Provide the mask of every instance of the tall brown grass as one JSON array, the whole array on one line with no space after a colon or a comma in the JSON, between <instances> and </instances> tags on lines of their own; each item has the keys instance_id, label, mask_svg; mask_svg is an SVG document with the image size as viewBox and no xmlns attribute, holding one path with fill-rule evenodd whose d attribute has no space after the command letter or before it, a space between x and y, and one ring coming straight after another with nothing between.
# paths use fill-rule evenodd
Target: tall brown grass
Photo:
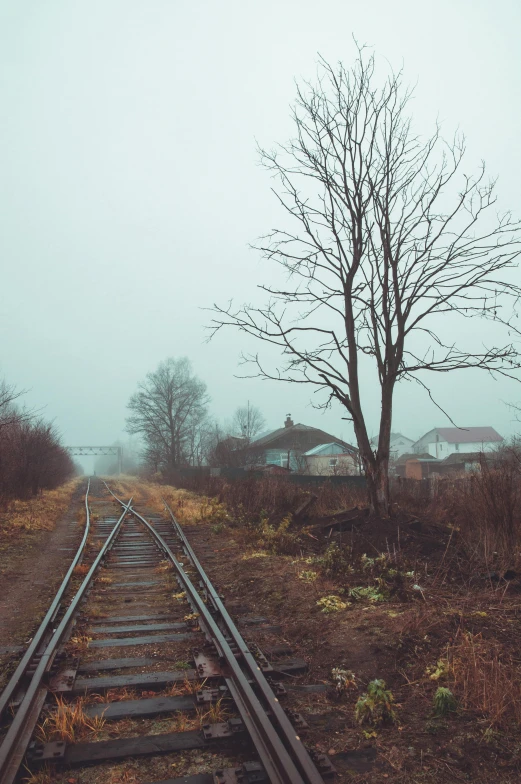
<instances>
[{"instance_id":1,"label":"tall brown grass","mask_svg":"<svg viewBox=\"0 0 521 784\"><path fill-rule=\"evenodd\" d=\"M502 726L511 721L521 722L521 668L513 658L503 650L503 646L496 640L483 638L481 634L472 634L467 631L461 631L457 636L454 642L448 649L448 659L450 671L452 675L454 691L462 708L478 714L488 722L490 726Z\"/></svg>"}]
</instances>

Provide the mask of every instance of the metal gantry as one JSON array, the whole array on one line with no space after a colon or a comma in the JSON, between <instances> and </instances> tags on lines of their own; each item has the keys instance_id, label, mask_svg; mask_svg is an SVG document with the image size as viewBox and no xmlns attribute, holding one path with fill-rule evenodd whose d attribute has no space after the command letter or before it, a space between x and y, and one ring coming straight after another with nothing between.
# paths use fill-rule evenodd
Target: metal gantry
<instances>
[{"instance_id":1,"label":"metal gantry","mask_svg":"<svg viewBox=\"0 0 521 784\"><path fill-rule=\"evenodd\" d=\"M68 446L66 448L72 456L117 456L118 466L118 473L122 473L122 447L118 446Z\"/></svg>"}]
</instances>

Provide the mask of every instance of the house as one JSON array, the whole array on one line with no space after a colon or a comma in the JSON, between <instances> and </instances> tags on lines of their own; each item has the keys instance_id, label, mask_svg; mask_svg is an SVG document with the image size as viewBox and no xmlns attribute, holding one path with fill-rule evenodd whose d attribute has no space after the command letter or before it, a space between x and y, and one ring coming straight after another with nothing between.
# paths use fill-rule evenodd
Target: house
<instances>
[{"instance_id":1,"label":"house","mask_svg":"<svg viewBox=\"0 0 521 784\"><path fill-rule=\"evenodd\" d=\"M252 441L244 450L247 455L247 461L250 466L276 465L288 468L294 471L305 472L307 463L304 454L318 445L325 444L334 444L339 446L356 459L359 451L353 446L322 430L299 423L295 424L288 414L284 426Z\"/></svg>"},{"instance_id":2,"label":"house","mask_svg":"<svg viewBox=\"0 0 521 784\"><path fill-rule=\"evenodd\" d=\"M486 455L482 452L463 452L461 453L454 453L445 458L441 463L439 467L439 473L443 476L475 471L480 471L484 464L493 467L495 455Z\"/></svg>"},{"instance_id":3,"label":"house","mask_svg":"<svg viewBox=\"0 0 521 784\"><path fill-rule=\"evenodd\" d=\"M390 460L396 460L404 454L412 451L414 440L407 437L400 433L391 433L390 438ZM369 440L373 450L376 450L378 446L378 435Z\"/></svg>"},{"instance_id":4,"label":"house","mask_svg":"<svg viewBox=\"0 0 521 784\"><path fill-rule=\"evenodd\" d=\"M315 476L323 476L338 475L343 476L352 475L356 475L360 473L358 455L346 449L345 446L337 442L333 442L325 444L320 444L304 453L303 457L305 461L303 469L303 473Z\"/></svg>"},{"instance_id":5,"label":"house","mask_svg":"<svg viewBox=\"0 0 521 784\"><path fill-rule=\"evenodd\" d=\"M413 453L428 453L433 457L442 459L454 453L462 452L470 453L491 451L499 446L504 440L492 427L488 427L446 428L435 428L429 431L413 444Z\"/></svg>"}]
</instances>

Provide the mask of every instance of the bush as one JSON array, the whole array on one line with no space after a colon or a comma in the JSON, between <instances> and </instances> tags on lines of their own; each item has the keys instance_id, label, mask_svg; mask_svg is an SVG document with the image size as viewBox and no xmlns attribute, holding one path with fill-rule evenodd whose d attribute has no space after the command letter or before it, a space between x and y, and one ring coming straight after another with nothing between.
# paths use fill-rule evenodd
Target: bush
<instances>
[{"instance_id":1,"label":"bush","mask_svg":"<svg viewBox=\"0 0 521 784\"><path fill-rule=\"evenodd\" d=\"M359 724L369 723L375 726L387 723L391 723L396 720L396 716L392 706L394 698L390 690L387 690L385 681L377 679L369 683L366 693L362 695L356 704L355 709L355 716Z\"/></svg>"}]
</instances>

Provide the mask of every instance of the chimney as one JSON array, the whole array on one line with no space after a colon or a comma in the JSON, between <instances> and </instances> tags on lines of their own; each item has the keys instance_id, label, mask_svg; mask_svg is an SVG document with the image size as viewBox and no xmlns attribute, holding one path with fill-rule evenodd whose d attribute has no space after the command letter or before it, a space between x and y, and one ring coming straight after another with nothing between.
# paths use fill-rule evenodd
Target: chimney
<instances>
[{"instance_id":1,"label":"chimney","mask_svg":"<svg viewBox=\"0 0 521 784\"><path fill-rule=\"evenodd\" d=\"M284 423L285 428L288 428L293 426L294 424L293 420L291 419L291 415L287 413L287 417Z\"/></svg>"}]
</instances>

